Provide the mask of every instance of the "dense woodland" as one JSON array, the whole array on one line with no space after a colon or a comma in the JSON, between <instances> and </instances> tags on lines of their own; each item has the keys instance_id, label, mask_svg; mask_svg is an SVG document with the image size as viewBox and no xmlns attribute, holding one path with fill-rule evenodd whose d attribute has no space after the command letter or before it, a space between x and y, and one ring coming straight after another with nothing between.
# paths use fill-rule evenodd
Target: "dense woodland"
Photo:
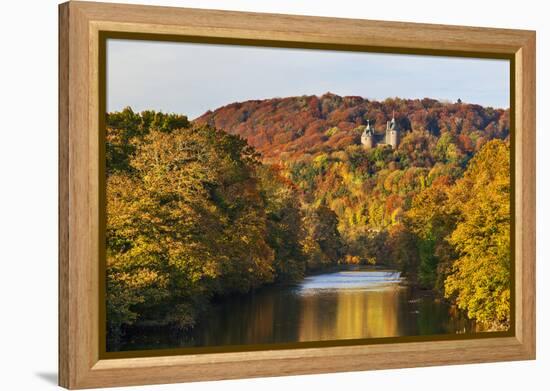
<instances>
[{"instance_id":1,"label":"dense woodland","mask_svg":"<svg viewBox=\"0 0 550 391\"><path fill-rule=\"evenodd\" d=\"M228 294L248 292L268 283L298 281L308 273L345 264L377 264L400 268L412 285L432 290L461 309L484 330L503 330L510 324L510 182L509 111L461 103L445 103L430 99L416 100L389 99L382 102L326 94L320 97L309 96L234 103L190 121L185 116L148 111L134 113L130 108L107 115L107 313L109 338L114 338L130 326L169 326L182 329L193 327L210 301ZM368 118L379 132L394 112L401 130L401 141L396 151L385 145L366 151L358 141Z\"/></svg>"}]
</instances>

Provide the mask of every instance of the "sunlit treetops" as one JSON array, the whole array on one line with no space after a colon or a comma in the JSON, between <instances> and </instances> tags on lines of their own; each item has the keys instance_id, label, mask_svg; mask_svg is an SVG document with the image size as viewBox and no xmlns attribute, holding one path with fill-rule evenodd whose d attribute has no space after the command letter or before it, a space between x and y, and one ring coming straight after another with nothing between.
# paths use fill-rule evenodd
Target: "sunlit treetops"
<instances>
[{"instance_id":1,"label":"sunlit treetops","mask_svg":"<svg viewBox=\"0 0 550 391\"><path fill-rule=\"evenodd\" d=\"M114 339L130 325L168 325L182 329L193 327L213 297L247 291L278 281L300 280L307 273L345 263L383 264L401 269L413 284L435 291L459 307L486 329L505 329L509 324L509 125L509 111L461 103L445 103L430 99L415 100L389 99L383 102L326 94L320 97L307 96L235 103L207 113L192 122L184 115L145 111L137 114L129 108L106 116L107 197L107 308L110 338ZM376 145L366 149L360 138L367 128L373 135L384 134L392 115L400 136L394 147Z\"/></svg>"},{"instance_id":2,"label":"sunlit treetops","mask_svg":"<svg viewBox=\"0 0 550 391\"><path fill-rule=\"evenodd\" d=\"M474 149L483 137L505 139L509 132L509 110L488 108L473 104L443 102L431 99L407 99L393 98L382 101L370 100L355 96L343 97L329 93L319 96L306 96L247 101L230 104L206 113L195 120L243 137L266 158L294 158L303 154L337 150L361 143L361 136L366 126L370 124L375 138L385 139L387 123L395 117L395 126L403 134L412 130L425 131L436 137L447 131L460 138L459 145L465 149Z\"/></svg>"}]
</instances>

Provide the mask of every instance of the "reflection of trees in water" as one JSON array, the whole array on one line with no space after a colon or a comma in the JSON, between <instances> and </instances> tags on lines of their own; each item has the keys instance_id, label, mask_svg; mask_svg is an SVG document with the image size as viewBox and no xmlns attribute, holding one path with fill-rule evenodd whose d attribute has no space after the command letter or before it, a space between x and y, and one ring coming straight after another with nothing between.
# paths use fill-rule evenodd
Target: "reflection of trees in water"
<instances>
[{"instance_id":1,"label":"reflection of trees in water","mask_svg":"<svg viewBox=\"0 0 550 391\"><path fill-rule=\"evenodd\" d=\"M434 296L432 292L428 291L424 291L420 292L416 289L408 289L402 303L406 304L406 311L401 311L400 316L401 316L400 323L404 328L402 335L423 335L446 334L468 333L476 331L475 321L470 320L465 316L464 312L459 310L456 306L450 305L444 301Z\"/></svg>"},{"instance_id":2,"label":"reflection of trees in water","mask_svg":"<svg viewBox=\"0 0 550 391\"><path fill-rule=\"evenodd\" d=\"M159 347L159 342L163 347L194 346L213 346L282 343L331 340L443 334L451 334L475 331L474 322L467 320L463 314L428 292L401 286L397 283L370 290L349 288L333 289L302 289L305 283L298 286L277 285L261 289L251 294L226 297L216 304L188 335L175 337L167 333L158 333L146 336L146 330L140 330L139 348ZM335 285L334 274L318 276L326 283ZM359 278L354 276L351 280Z\"/></svg>"},{"instance_id":3,"label":"reflection of trees in water","mask_svg":"<svg viewBox=\"0 0 550 391\"><path fill-rule=\"evenodd\" d=\"M199 327L196 332L203 335L201 345L207 346L245 344L256 344L297 341L298 315L300 311L300 302L294 298L288 287L270 287L248 295L232 297L216 308L203 324L204 328Z\"/></svg>"},{"instance_id":4,"label":"reflection of trees in water","mask_svg":"<svg viewBox=\"0 0 550 391\"><path fill-rule=\"evenodd\" d=\"M364 338L395 336L399 335L398 323L399 301L399 289L382 290L381 291L343 290L306 296L304 300L304 310L301 316L299 341L307 341Z\"/></svg>"}]
</instances>

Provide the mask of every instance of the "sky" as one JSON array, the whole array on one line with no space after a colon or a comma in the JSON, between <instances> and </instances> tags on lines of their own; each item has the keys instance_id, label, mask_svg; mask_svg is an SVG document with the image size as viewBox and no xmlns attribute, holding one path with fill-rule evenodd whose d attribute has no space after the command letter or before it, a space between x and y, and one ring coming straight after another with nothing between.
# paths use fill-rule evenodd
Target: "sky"
<instances>
[{"instance_id":1,"label":"sky","mask_svg":"<svg viewBox=\"0 0 550 391\"><path fill-rule=\"evenodd\" d=\"M153 110L183 114L193 119L209 111L236 101L307 95L321 95L328 92L343 96L351 95L378 100L395 97L415 99L426 97L454 102L459 98L464 102L499 108L509 108L509 61L502 60L462 58L317 50L181 43L109 39L107 43L107 111L119 111L129 105L134 111Z\"/></svg>"}]
</instances>

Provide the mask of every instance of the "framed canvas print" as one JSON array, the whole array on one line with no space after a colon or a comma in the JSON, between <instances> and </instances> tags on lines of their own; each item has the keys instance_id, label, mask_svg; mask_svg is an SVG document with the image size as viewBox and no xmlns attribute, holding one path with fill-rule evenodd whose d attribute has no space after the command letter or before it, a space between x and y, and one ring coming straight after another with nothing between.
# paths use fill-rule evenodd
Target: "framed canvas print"
<instances>
[{"instance_id":1,"label":"framed canvas print","mask_svg":"<svg viewBox=\"0 0 550 391\"><path fill-rule=\"evenodd\" d=\"M84 388L529 359L535 359L535 32L528 31L80 2L59 5L60 253L60 386Z\"/></svg>"}]
</instances>

